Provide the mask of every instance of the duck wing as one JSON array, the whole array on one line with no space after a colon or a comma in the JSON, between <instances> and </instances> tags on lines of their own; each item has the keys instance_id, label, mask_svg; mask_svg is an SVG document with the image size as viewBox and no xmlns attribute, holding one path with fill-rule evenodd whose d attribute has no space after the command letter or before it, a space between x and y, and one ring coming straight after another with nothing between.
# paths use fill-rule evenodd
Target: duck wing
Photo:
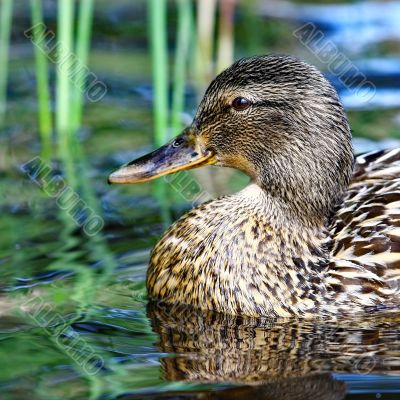
<instances>
[{"instance_id":1,"label":"duck wing","mask_svg":"<svg viewBox=\"0 0 400 400\"><path fill-rule=\"evenodd\" d=\"M357 157L352 181L346 194L342 205L337 212L330 230L333 243L329 273L329 283L336 294L338 301L348 298L363 307L368 306L383 306L400 305L400 168L400 147L396 149L372 152Z\"/></svg>"}]
</instances>

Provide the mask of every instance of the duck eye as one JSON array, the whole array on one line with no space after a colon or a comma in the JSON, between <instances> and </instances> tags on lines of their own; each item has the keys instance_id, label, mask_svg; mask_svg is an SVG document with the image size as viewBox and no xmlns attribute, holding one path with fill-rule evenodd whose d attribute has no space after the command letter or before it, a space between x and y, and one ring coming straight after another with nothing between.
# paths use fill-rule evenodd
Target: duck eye
<instances>
[{"instance_id":1,"label":"duck eye","mask_svg":"<svg viewBox=\"0 0 400 400\"><path fill-rule=\"evenodd\" d=\"M238 97L233 100L232 105L233 108L238 111L242 111L246 109L251 106L251 101L243 97Z\"/></svg>"}]
</instances>

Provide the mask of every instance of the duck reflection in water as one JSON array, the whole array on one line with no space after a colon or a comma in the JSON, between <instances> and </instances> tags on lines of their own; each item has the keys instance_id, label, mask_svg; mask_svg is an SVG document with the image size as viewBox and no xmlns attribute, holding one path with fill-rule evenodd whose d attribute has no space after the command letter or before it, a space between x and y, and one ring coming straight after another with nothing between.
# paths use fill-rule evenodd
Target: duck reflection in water
<instances>
[{"instance_id":1,"label":"duck reflection in water","mask_svg":"<svg viewBox=\"0 0 400 400\"><path fill-rule=\"evenodd\" d=\"M332 321L326 320L316 320L251 318L204 312L181 305L172 306L153 302L148 305L148 314L152 322L152 328L159 336L158 346L163 352L174 353L161 359L164 378L173 381L183 381L209 383L234 383L242 386L205 393L205 398L222 399L311 399L318 400L343 399L346 394L346 386L344 382L333 378L331 373L382 374L400 374L400 316L391 315L371 318Z\"/></svg>"}]
</instances>

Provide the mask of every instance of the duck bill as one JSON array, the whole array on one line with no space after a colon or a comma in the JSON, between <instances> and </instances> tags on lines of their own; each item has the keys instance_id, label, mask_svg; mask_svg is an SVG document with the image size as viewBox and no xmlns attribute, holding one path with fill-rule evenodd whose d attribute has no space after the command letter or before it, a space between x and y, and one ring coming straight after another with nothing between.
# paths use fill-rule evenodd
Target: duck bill
<instances>
[{"instance_id":1,"label":"duck bill","mask_svg":"<svg viewBox=\"0 0 400 400\"><path fill-rule=\"evenodd\" d=\"M111 184L123 184L144 182L149 181L162 176L207 165L215 164L216 161L213 153L209 151L204 151L197 142L194 134L190 132L185 131L170 142L156 150L150 153L128 163L120 168L109 176L108 181Z\"/></svg>"}]
</instances>

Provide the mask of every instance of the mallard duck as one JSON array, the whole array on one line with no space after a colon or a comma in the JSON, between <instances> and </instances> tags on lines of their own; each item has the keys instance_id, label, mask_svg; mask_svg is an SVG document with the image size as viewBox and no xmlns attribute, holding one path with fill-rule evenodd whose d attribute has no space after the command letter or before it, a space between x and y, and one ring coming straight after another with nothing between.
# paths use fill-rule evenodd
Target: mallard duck
<instances>
[{"instance_id":1,"label":"mallard duck","mask_svg":"<svg viewBox=\"0 0 400 400\"><path fill-rule=\"evenodd\" d=\"M368 312L383 309L398 309L400 305L400 149L376 152L354 159L348 120L335 90L316 68L290 56L268 55L241 59L215 78L206 91L191 125L174 139L159 149L125 165L109 176L109 183L132 183L148 181L167 174L212 164L241 170L251 178L250 184L238 193L205 203L188 212L167 230L152 251L147 277L148 297L168 303L184 303L201 309L237 315L257 316L293 316L338 315Z\"/></svg>"}]
</instances>

